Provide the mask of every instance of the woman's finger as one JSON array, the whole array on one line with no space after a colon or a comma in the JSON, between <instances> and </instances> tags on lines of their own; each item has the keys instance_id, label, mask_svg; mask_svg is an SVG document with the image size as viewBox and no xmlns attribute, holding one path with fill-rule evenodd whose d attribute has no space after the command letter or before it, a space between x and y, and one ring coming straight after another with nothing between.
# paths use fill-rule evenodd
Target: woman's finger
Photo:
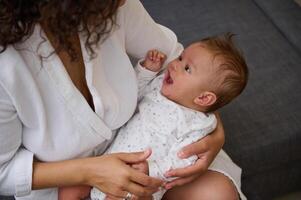
<instances>
[{"instance_id":1,"label":"woman's finger","mask_svg":"<svg viewBox=\"0 0 301 200\"><path fill-rule=\"evenodd\" d=\"M147 194L151 192L149 191L144 192L144 188L143 187L138 185L138 184L133 183L129 183L124 189L122 192L115 195L116 194L109 194L111 193L106 194L106 198L108 198L110 200L117 200L121 199L121 200L125 199L129 192L132 195L132 200L133 198L133 197L138 198L138 196L142 196L142 194L147 193ZM151 195L153 193L152 191Z\"/></svg>"},{"instance_id":2,"label":"woman's finger","mask_svg":"<svg viewBox=\"0 0 301 200\"><path fill-rule=\"evenodd\" d=\"M208 162L206 158L204 157L199 159L192 165L184 168L174 169L170 170L165 173L164 176L169 177L186 177L191 176L196 174L200 174L206 170L207 170L208 164Z\"/></svg>"},{"instance_id":3,"label":"woman's finger","mask_svg":"<svg viewBox=\"0 0 301 200\"><path fill-rule=\"evenodd\" d=\"M158 188L163 185L163 181L159 179L151 177L145 174L134 169L131 169L131 172L130 179L135 182L143 186L149 187L152 188Z\"/></svg>"},{"instance_id":4,"label":"woman's finger","mask_svg":"<svg viewBox=\"0 0 301 200\"><path fill-rule=\"evenodd\" d=\"M108 190L107 192L106 190L106 195L107 197L115 200L116 199L124 199L126 196L128 192L127 192L123 190Z\"/></svg>"},{"instance_id":5,"label":"woman's finger","mask_svg":"<svg viewBox=\"0 0 301 200\"><path fill-rule=\"evenodd\" d=\"M124 199L127 195L129 193L136 196L140 197L141 196L148 196L152 194L156 191L156 189L147 187L143 187L143 186L137 183L133 182L128 182L126 185L122 186L122 190L110 190L106 191L106 194L110 197L112 198L113 197L116 199Z\"/></svg>"},{"instance_id":6,"label":"woman's finger","mask_svg":"<svg viewBox=\"0 0 301 200\"><path fill-rule=\"evenodd\" d=\"M125 162L130 164L142 162L146 160L151 154L151 149L148 149L142 152L126 153L118 153L116 154L119 159Z\"/></svg>"},{"instance_id":7,"label":"woman's finger","mask_svg":"<svg viewBox=\"0 0 301 200\"><path fill-rule=\"evenodd\" d=\"M128 184L125 188L125 190L138 197L143 197L152 195L153 193L157 191L157 189L146 187L144 187L138 184L132 182Z\"/></svg>"},{"instance_id":8,"label":"woman's finger","mask_svg":"<svg viewBox=\"0 0 301 200\"><path fill-rule=\"evenodd\" d=\"M211 140L208 141L210 135L207 136L203 138L203 139L196 142L188 145L181 149L178 153L179 158L187 158L193 155L197 155L200 154L205 153L209 150L208 146L208 142Z\"/></svg>"},{"instance_id":9,"label":"woman's finger","mask_svg":"<svg viewBox=\"0 0 301 200\"><path fill-rule=\"evenodd\" d=\"M106 196L105 200L122 200L125 198L120 198L110 195L106 195Z\"/></svg>"},{"instance_id":10,"label":"woman's finger","mask_svg":"<svg viewBox=\"0 0 301 200\"><path fill-rule=\"evenodd\" d=\"M181 186L191 182L198 178L199 177L198 173L197 175L189 176L190 177L179 178L167 183L166 182L165 189L167 189L167 190L177 186Z\"/></svg>"}]
</instances>

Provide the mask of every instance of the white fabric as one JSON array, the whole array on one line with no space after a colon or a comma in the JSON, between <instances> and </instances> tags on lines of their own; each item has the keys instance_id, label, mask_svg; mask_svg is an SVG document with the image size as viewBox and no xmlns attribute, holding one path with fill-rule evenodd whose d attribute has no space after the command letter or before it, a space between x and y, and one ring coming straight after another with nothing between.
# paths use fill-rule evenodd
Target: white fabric
<instances>
[{"instance_id":1,"label":"white fabric","mask_svg":"<svg viewBox=\"0 0 301 200\"><path fill-rule=\"evenodd\" d=\"M112 131L123 125L135 111L137 100L137 82L135 73L127 54L141 59L149 49L159 49L168 55L169 60L179 55L176 51L178 44L175 35L166 28L160 28L150 17L138 0L128 0L123 6L118 9L117 26L106 41L96 49L97 57L90 61L84 46L85 36L81 34L80 38L85 65L87 85L92 95L96 112L94 113L82 95L73 84L58 56L55 53L41 62L40 55L45 57L49 56L53 49L47 40L42 40L46 37L39 25L36 26L33 34L29 39L15 47L10 46L5 52L0 54L0 191L0 195L16 195L18 199L52 200L57 199L56 189L50 189L31 191L31 184L33 155L41 161L56 161L94 155L102 153L112 137Z\"/></svg>"},{"instance_id":2,"label":"white fabric","mask_svg":"<svg viewBox=\"0 0 301 200\"><path fill-rule=\"evenodd\" d=\"M188 166L196 162L197 156L192 156L186 159L179 159L176 153L185 146L194 142L202 138L215 129L217 121L213 114L206 114L192 110L179 105L167 99L159 92L162 84L163 74L153 79L158 74L148 70L140 65L141 59L135 69L137 75L139 92L139 98L143 98L138 107L138 112L129 120L127 124L120 129L114 141L105 153L124 152L133 152L142 151L148 148L152 148L152 156L148 159L149 169L149 176L156 177L168 181L174 179L164 177L164 172L172 168L180 168ZM222 149L209 167L209 170L216 171L226 176L232 181L238 192L241 200L247 200L241 190L241 170ZM104 200L106 195L96 188L93 188L90 196L92 200ZM166 191L162 188L152 196L154 200L160 200ZM181 46L178 51L181 52Z\"/></svg>"},{"instance_id":3,"label":"white fabric","mask_svg":"<svg viewBox=\"0 0 301 200\"><path fill-rule=\"evenodd\" d=\"M118 26L105 41L96 49L97 57L91 61L84 46L85 36L80 34L81 44L85 67L87 84L93 98L95 113L90 107L82 95L73 84L57 54L53 54L41 61L40 56L47 57L54 50L49 42L43 39L47 37L38 24L29 39L15 47L10 46L6 51L0 54L0 174L0 195L16 195L16 200L57 200L57 189L53 188L31 191L32 177L32 168L33 156L42 161L56 161L101 154L110 143L116 129L123 125L134 113L137 100L137 82L133 68L128 57L127 53L137 58L143 58L149 49L157 49L168 54L168 61L179 55L179 45L174 34L166 28L159 28L150 17L138 0L127 0L125 4L118 9L117 22ZM234 165L230 159L225 161L230 165ZM239 181L240 177L234 180Z\"/></svg>"},{"instance_id":4,"label":"white fabric","mask_svg":"<svg viewBox=\"0 0 301 200\"><path fill-rule=\"evenodd\" d=\"M153 80L149 87L148 91L138 105L138 111L128 122L128 123L119 130L116 138L109 148L106 153L123 152L133 152L142 151L148 148L152 148L152 156L148 159L149 165L149 175L169 182L172 179L164 177L164 173L171 169L182 168L193 164L198 158L196 155L186 159L181 159L176 155L183 147L199 140L215 129L217 121L214 114L207 114L184 107L169 100L160 94L164 73ZM92 200L105 200L105 195L96 189L93 189L91 193ZM153 195L154 200L160 200L165 192L163 189ZM143 76L143 71L142 73L138 66L138 76ZM143 85L138 87L143 88Z\"/></svg>"},{"instance_id":5,"label":"white fabric","mask_svg":"<svg viewBox=\"0 0 301 200\"><path fill-rule=\"evenodd\" d=\"M242 172L241 168L236 165L226 153L222 150L218 153L218 154L215 159L211 164L208 169L214 171L221 173L230 179L236 188L238 193L239 193L240 199L241 200L247 200L247 199L244 195L241 190L241 172Z\"/></svg>"}]
</instances>

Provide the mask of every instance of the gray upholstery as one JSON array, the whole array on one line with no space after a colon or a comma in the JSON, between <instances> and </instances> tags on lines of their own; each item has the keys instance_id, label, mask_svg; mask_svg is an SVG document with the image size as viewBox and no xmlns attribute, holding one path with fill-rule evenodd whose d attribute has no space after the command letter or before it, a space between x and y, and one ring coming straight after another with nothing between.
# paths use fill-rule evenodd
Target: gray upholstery
<instances>
[{"instance_id":1,"label":"gray upholstery","mask_svg":"<svg viewBox=\"0 0 301 200\"><path fill-rule=\"evenodd\" d=\"M0 200L14 200L14 198L13 197L5 196L0 196Z\"/></svg>"},{"instance_id":2,"label":"gray upholstery","mask_svg":"<svg viewBox=\"0 0 301 200\"><path fill-rule=\"evenodd\" d=\"M301 53L301 35L300 37L301 29L301 14L300 7L295 1L291 0L254 0L254 1L263 11L266 15L272 22L278 30L278 31L282 33L293 46Z\"/></svg>"},{"instance_id":3,"label":"gray upholstery","mask_svg":"<svg viewBox=\"0 0 301 200\"><path fill-rule=\"evenodd\" d=\"M185 1L171 0L144 0L143 4L156 21L169 27L176 32L181 42L186 44L209 35L214 35L230 31L237 34L236 40L238 45L244 51L250 70L250 80L245 92L236 100L221 110L221 114L226 132L226 139L225 150L229 153L233 160L243 168L243 189L249 199L270 199L275 196L296 190L301 189L301 134L301 87L299 83L301 75L301 58L299 48L301 48L300 42L300 15L301 9L288 0L284 1L280 0L258 0L254 1L250 0L226 0L222 1L214 0L189 0ZM287 9L279 10L280 1L284 8L293 8L292 13ZM281 28L286 29L281 32Z\"/></svg>"}]
</instances>

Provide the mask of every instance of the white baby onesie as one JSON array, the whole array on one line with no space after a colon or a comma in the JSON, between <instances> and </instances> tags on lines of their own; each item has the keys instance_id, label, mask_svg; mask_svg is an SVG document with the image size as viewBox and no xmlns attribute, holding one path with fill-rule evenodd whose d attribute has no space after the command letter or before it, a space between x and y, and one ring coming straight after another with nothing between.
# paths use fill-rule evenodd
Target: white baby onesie
<instances>
[{"instance_id":1,"label":"white baby onesie","mask_svg":"<svg viewBox=\"0 0 301 200\"><path fill-rule=\"evenodd\" d=\"M133 152L142 151L148 148L152 148L152 154L148 160L149 166L149 176L156 177L168 181L172 180L172 179L164 177L164 173L170 169L181 168L191 165L197 160L197 156L192 156L186 159L180 159L177 155L178 151L185 146L199 140L215 129L217 121L214 114L207 114L187 108L173 102L161 95L160 91L163 79L163 75L160 75L152 81L152 82L149 86L151 91L147 93L140 102L138 106L138 112L129 120L127 124L120 129L117 136L106 153L121 152ZM104 200L106 195L94 187L91 192L91 200ZM162 189L153 195L153 200L160 200L165 192L166 190Z\"/></svg>"}]
</instances>

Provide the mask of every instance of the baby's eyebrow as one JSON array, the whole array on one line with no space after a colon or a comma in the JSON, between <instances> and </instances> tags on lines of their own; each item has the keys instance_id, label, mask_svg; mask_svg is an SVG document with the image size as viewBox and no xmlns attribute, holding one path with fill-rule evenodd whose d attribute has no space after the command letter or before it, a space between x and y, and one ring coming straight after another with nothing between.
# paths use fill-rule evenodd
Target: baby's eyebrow
<instances>
[{"instance_id":1,"label":"baby's eyebrow","mask_svg":"<svg viewBox=\"0 0 301 200\"><path fill-rule=\"evenodd\" d=\"M193 60L187 59L188 63L187 61L187 65L191 67L196 71L197 71L197 67L195 65L192 61ZM184 49L181 54L180 56L182 57L182 60L185 53L185 49Z\"/></svg>"},{"instance_id":2,"label":"baby's eyebrow","mask_svg":"<svg viewBox=\"0 0 301 200\"><path fill-rule=\"evenodd\" d=\"M190 62L192 63L188 65L191 67L196 71L198 71L197 67L193 64L195 63Z\"/></svg>"}]
</instances>

